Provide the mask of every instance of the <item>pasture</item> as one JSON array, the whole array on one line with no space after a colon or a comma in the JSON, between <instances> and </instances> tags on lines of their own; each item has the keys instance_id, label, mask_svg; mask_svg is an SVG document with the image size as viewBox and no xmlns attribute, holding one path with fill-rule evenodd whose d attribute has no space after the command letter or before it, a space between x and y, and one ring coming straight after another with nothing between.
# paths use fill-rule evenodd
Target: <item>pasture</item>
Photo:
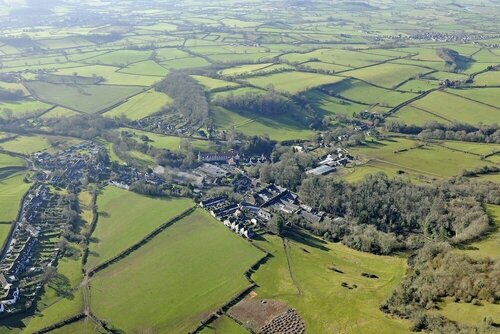
<instances>
[{"instance_id":1,"label":"pasture","mask_svg":"<svg viewBox=\"0 0 500 334\"><path fill-rule=\"evenodd\" d=\"M163 135L152 132L143 131L134 129L124 128L120 128L120 131L126 131L131 133L133 138L139 141L142 141L140 137L145 135L148 139L147 143L156 148L167 149L176 152L180 151L182 149L182 145L183 138L174 136ZM206 152L207 151L211 151L210 142L206 140L187 138L183 139L192 147L195 152L200 151Z\"/></svg>"},{"instance_id":2,"label":"pasture","mask_svg":"<svg viewBox=\"0 0 500 334\"><path fill-rule=\"evenodd\" d=\"M466 99L465 98L439 91L436 91L410 104L412 106L417 107L450 121L454 121L476 125L480 122L487 124L497 123L500 118L500 109Z\"/></svg>"},{"instance_id":3,"label":"pasture","mask_svg":"<svg viewBox=\"0 0 500 334\"><path fill-rule=\"evenodd\" d=\"M104 113L104 116L111 117L117 117L124 116L131 120L138 120L146 117L159 111L164 107L171 103L172 99L167 95L160 92L156 92L155 90L148 90L148 91L141 93L130 98L118 106Z\"/></svg>"},{"instance_id":4,"label":"pasture","mask_svg":"<svg viewBox=\"0 0 500 334\"><path fill-rule=\"evenodd\" d=\"M209 77L197 75L193 75L192 77L200 84L204 86L206 90L210 91L213 90L218 90L228 88L234 88L240 86L238 83L223 80L211 78Z\"/></svg>"},{"instance_id":5,"label":"pasture","mask_svg":"<svg viewBox=\"0 0 500 334\"><path fill-rule=\"evenodd\" d=\"M17 215L20 203L22 197L30 187L29 183L24 182L25 174L24 172L16 172L0 179L0 222L10 222L15 220Z\"/></svg>"},{"instance_id":6,"label":"pasture","mask_svg":"<svg viewBox=\"0 0 500 334\"><path fill-rule=\"evenodd\" d=\"M355 70L343 72L342 76L352 77L380 86L387 88L393 88L404 81L414 77L419 74L424 74L430 72L430 70L423 69L419 67L407 65L388 63L377 65Z\"/></svg>"},{"instance_id":7,"label":"pasture","mask_svg":"<svg viewBox=\"0 0 500 334\"><path fill-rule=\"evenodd\" d=\"M481 305L473 305L472 303L458 302L454 302L450 299L445 299L440 305L440 310L435 312L453 321L464 324L469 325L481 326L484 318L488 316L491 317L494 323L500 323L500 309L499 305L485 302Z\"/></svg>"},{"instance_id":8,"label":"pasture","mask_svg":"<svg viewBox=\"0 0 500 334\"><path fill-rule=\"evenodd\" d=\"M33 95L45 102L61 106L74 110L86 113L96 113L123 102L128 98L141 92L144 88L136 86L100 85L62 85L39 81L26 82L26 85Z\"/></svg>"},{"instance_id":9,"label":"pasture","mask_svg":"<svg viewBox=\"0 0 500 334\"><path fill-rule=\"evenodd\" d=\"M193 205L192 200L180 198L167 199L160 199L147 197L112 186L107 186L97 198L97 205L99 218L89 246L90 251L88 260L87 267L91 268L117 255L139 241L156 228L170 219L184 211Z\"/></svg>"},{"instance_id":10,"label":"pasture","mask_svg":"<svg viewBox=\"0 0 500 334\"><path fill-rule=\"evenodd\" d=\"M260 88L267 88L272 85L277 91L292 95L300 93L322 85L338 83L343 79L339 77L321 74L294 71L292 72L286 72L248 78L245 81Z\"/></svg>"},{"instance_id":11,"label":"pasture","mask_svg":"<svg viewBox=\"0 0 500 334\"><path fill-rule=\"evenodd\" d=\"M0 143L0 148L1 148L7 151L28 155L40 151L44 151L53 152L65 148L69 146L78 144L80 140L72 138L57 136L29 135L17 136L7 141Z\"/></svg>"},{"instance_id":12,"label":"pasture","mask_svg":"<svg viewBox=\"0 0 500 334\"><path fill-rule=\"evenodd\" d=\"M92 300L93 309L98 317L110 320L116 328L129 332L136 330L152 330L162 333L184 333L195 328L201 319L227 301L233 296L250 284L242 275L250 266L262 257L263 253L216 221L206 212L199 209L192 214L171 226L126 258L98 273L91 282ZM142 214L148 212L141 209Z\"/></svg>"},{"instance_id":13,"label":"pasture","mask_svg":"<svg viewBox=\"0 0 500 334\"><path fill-rule=\"evenodd\" d=\"M257 243L273 254L272 258L255 273L251 276L259 286L255 291L258 299L273 299L281 301L296 309L305 322L307 333L409 333L408 324L403 321L389 318L379 310L379 306L388 296L404 275L405 267L403 258L377 256L352 250L342 245L326 242L303 232L291 232L288 237L288 247L285 248L281 239L274 236L266 236L266 240ZM361 276L362 271L378 275L378 279L369 279ZM344 281L350 288L342 287Z\"/></svg>"},{"instance_id":14,"label":"pasture","mask_svg":"<svg viewBox=\"0 0 500 334\"><path fill-rule=\"evenodd\" d=\"M430 177L449 177L461 174L464 169L473 169L481 166L493 164L482 160L480 156L474 155L453 150L441 146L430 144L416 147L421 143L412 140L401 138L392 138L388 140L371 142L364 145L355 147L351 150L353 154L358 155L367 159L391 165L405 171ZM458 160L461 164L456 164Z\"/></svg>"}]
</instances>

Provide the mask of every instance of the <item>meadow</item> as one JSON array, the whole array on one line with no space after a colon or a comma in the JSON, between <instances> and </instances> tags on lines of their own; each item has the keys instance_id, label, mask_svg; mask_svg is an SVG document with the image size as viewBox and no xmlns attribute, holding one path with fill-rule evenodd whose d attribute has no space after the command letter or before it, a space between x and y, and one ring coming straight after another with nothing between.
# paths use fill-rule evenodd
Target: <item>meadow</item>
<instances>
[{"instance_id":1,"label":"meadow","mask_svg":"<svg viewBox=\"0 0 500 334\"><path fill-rule=\"evenodd\" d=\"M227 230L223 225L216 221L206 211L198 210L169 227L148 243L121 261L110 266L96 275L91 282L92 300L93 309L98 317L111 320L115 327L128 332L136 330L151 330L161 333L184 333L196 327L200 320L250 284L242 275L251 265L265 255L246 241Z\"/></svg>"},{"instance_id":2,"label":"meadow","mask_svg":"<svg viewBox=\"0 0 500 334\"><path fill-rule=\"evenodd\" d=\"M311 89L315 87L338 82L342 80L342 78L327 75L303 72L285 72L281 73L273 74L263 76L253 77L245 80L252 85L262 88L266 88L271 85L278 91L293 95Z\"/></svg>"},{"instance_id":3,"label":"meadow","mask_svg":"<svg viewBox=\"0 0 500 334\"><path fill-rule=\"evenodd\" d=\"M74 110L86 113L96 113L123 102L128 98L141 92L144 88L135 86L101 85L62 85L39 81L25 83L29 90L38 98L43 101L68 108Z\"/></svg>"},{"instance_id":4,"label":"meadow","mask_svg":"<svg viewBox=\"0 0 500 334\"><path fill-rule=\"evenodd\" d=\"M492 163L481 160L481 156L451 150L441 146L430 144L418 147L419 142L402 138L392 138L388 140L369 142L362 146L352 148L352 153L370 160L380 161L386 164L390 164L395 167L402 170L430 177L449 177L461 174L463 170L468 169L468 170L485 165L492 165ZM456 163L460 160L460 164Z\"/></svg>"},{"instance_id":5,"label":"meadow","mask_svg":"<svg viewBox=\"0 0 500 334\"><path fill-rule=\"evenodd\" d=\"M405 267L403 258L377 256L352 250L340 244L329 243L302 232L289 234L288 250L285 250L282 240L274 236L266 236L266 241L259 241L258 244L270 252L274 256L252 276L259 286L255 291L258 299L275 299L286 303L297 310L305 322L307 331L313 333L410 333L408 326L404 321L392 319L383 314L378 308L404 275ZM362 271L378 275L379 279L369 279L361 276ZM341 286L344 281L350 288Z\"/></svg>"},{"instance_id":6,"label":"meadow","mask_svg":"<svg viewBox=\"0 0 500 334\"><path fill-rule=\"evenodd\" d=\"M110 259L134 244L138 242L148 234L171 218L190 208L193 204L191 200L187 199L172 199L166 200L147 197L112 186L107 186L97 198L97 205L99 218L89 246L90 251L88 260L87 267L91 268L105 261Z\"/></svg>"},{"instance_id":7,"label":"meadow","mask_svg":"<svg viewBox=\"0 0 500 334\"><path fill-rule=\"evenodd\" d=\"M416 76L416 75L428 73L430 71L414 66L387 63L382 64L345 72L341 75L352 77L369 82L370 83L387 88L393 88L404 81Z\"/></svg>"},{"instance_id":8,"label":"meadow","mask_svg":"<svg viewBox=\"0 0 500 334\"><path fill-rule=\"evenodd\" d=\"M24 180L26 173L24 172L17 172L0 179L0 203L2 203L0 207L0 222L10 222L16 219L20 203L22 197L30 187L30 184L25 182Z\"/></svg>"},{"instance_id":9,"label":"meadow","mask_svg":"<svg viewBox=\"0 0 500 334\"><path fill-rule=\"evenodd\" d=\"M118 106L104 113L104 116L111 117L117 117L124 116L131 120L138 120L146 117L159 111L164 107L171 103L172 99L167 95L153 90L149 90L145 92L134 96Z\"/></svg>"}]
</instances>

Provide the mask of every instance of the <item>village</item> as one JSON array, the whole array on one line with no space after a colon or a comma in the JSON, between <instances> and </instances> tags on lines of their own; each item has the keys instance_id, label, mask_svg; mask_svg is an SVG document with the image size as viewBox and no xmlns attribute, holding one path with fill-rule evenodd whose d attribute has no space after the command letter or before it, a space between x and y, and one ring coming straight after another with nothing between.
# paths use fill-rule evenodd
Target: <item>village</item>
<instances>
[{"instance_id":1,"label":"village","mask_svg":"<svg viewBox=\"0 0 500 334\"><path fill-rule=\"evenodd\" d=\"M56 267L58 259L61 255L59 243L63 232L70 223L63 209L69 204L64 195L65 189L79 187L84 182L115 186L129 191L134 184L140 183L161 187L167 183L162 173L163 168L159 166L145 170L138 167L111 162L103 147L92 141L86 141L54 153L36 152L30 157L34 183L22 200L17 218L0 254L0 313L14 313L29 308L35 301L46 281L45 273L49 267ZM268 231L268 224L276 213L291 215L315 224L334 218L302 203L297 195L288 189L272 183L267 184L246 174L245 168L270 162L266 155L254 156L242 156L236 151L229 152L199 153L197 157L198 167L185 172L198 180L192 185L194 198L199 200L199 205L234 233L246 239L255 239ZM316 162L315 167L308 170L305 174L318 176L325 175L345 166L353 158L345 148L336 148ZM243 200L235 200L224 194L210 197L204 194L220 186L230 186L236 194L241 196ZM291 146L294 152L303 152L308 149L300 144Z\"/></svg>"}]
</instances>

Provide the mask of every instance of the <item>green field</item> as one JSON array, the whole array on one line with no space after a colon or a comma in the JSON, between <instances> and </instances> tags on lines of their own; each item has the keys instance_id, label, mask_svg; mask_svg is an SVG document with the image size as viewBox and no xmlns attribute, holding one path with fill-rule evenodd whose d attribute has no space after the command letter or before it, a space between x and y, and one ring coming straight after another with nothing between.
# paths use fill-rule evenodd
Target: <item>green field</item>
<instances>
[{"instance_id":1,"label":"green field","mask_svg":"<svg viewBox=\"0 0 500 334\"><path fill-rule=\"evenodd\" d=\"M147 136L149 140L148 142L151 146L162 149L167 149L173 151L180 151L181 147L182 138L173 136L163 135L151 132L144 131L133 129L124 128L120 128L120 131L126 131L131 132L133 136L136 140L141 141L140 136ZM184 139L190 143L194 151L211 151L210 142L206 140L188 138Z\"/></svg>"},{"instance_id":2,"label":"green field","mask_svg":"<svg viewBox=\"0 0 500 334\"><path fill-rule=\"evenodd\" d=\"M17 215L20 203L22 197L30 187L30 184L24 182L25 174L24 172L18 172L10 175L6 177L0 179L0 203L3 203L0 207L0 222L7 222L14 221Z\"/></svg>"},{"instance_id":3,"label":"green field","mask_svg":"<svg viewBox=\"0 0 500 334\"><path fill-rule=\"evenodd\" d=\"M373 84L387 88L391 88L406 80L410 79L418 74L424 74L430 71L428 70L414 66L386 63L385 64L377 65L351 71L343 72L342 76L352 77L366 81Z\"/></svg>"},{"instance_id":4,"label":"green field","mask_svg":"<svg viewBox=\"0 0 500 334\"><path fill-rule=\"evenodd\" d=\"M1 246L2 247L7 238L8 235L11 229L11 225L9 224L0 224L0 245L3 245Z\"/></svg>"},{"instance_id":5,"label":"green field","mask_svg":"<svg viewBox=\"0 0 500 334\"><path fill-rule=\"evenodd\" d=\"M98 264L110 259L139 241L156 228L167 221L171 218L179 214L193 205L192 201L188 199L172 199L166 200L147 197L112 186L109 186L104 189L102 194L98 195L97 202L97 206L99 214L98 223L92 236L93 238L89 248L90 252L88 260L88 267L92 268Z\"/></svg>"},{"instance_id":6,"label":"green field","mask_svg":"<svg viewBox=\"0 0 500 334\"><path fill-rule=\"evenodd\" d=\"M500 108L500 102L498 98L500 95L500 88L478 88L474 89L461 89L449 90L450 93L459 95L478 102L483 103L489 104L498 108Z\"/></svg>"},{"instance_id":7,"label":"green field","mask_svg":"<svg viewBox=\"0 0 500 334\"><path fill-rule=\"evenodd\" d=\"M289 243L289 256L294 279L292 279L287 264L287 259L281 239L271 236L258 244L272 253L273 257L252 276L259 286L255 291L258 299L274 299L282 301L296 309L305 322L307 333L410 333L408 326L404 321L389 318L379 310L379 306L403 277L405 269L404 258L377 256L352 250L340 244L328 243L311 236L301 233L291 235ZM361 276L362 271L376 274L380 279L368 279ZM358 288L348 289L340 285L344 281L351 286L355 284ZM331 266L343 272L342 274L329 269Z\"/></svg>"},{"instance_id":8,"label":"green field","mask_svg":"<svg viewBox=\"0 0 500 334\"><path fill-rule=\"evenodd\" d=\"M71 145L76 145L80 140L72 138L53 136L31 135L24 136L17 136L11 140L0 143L0 148L4 149L4 150L22 154L29 154L40 151L46 151L53 152Z\"/></svg>"},{"instance_id":9,"label":"green field","mask_svg":"<svg viewBox=\"0 0 500 334\"><path fill-rule=\"evenodd\" d=\"M457 303L450 300L451 299L447 299L440 304L440 309L437 313L453 321L464 324L469 325L481 326L484 317L490 316L495 324L500 322L500 305L486 302L479 306L468 303L461 302Z\"/></svg>"},{"instance_id":10,"label":"green field","mask_svg":"<svg viewBox=\"0 0 500 334\"><path fill-rule=\"evenodd\" d=\"M95 276L91 283L93 310L98 317L109 320L118 328L127 332L153 330L159 333L184 333L195 328L203 317L224 303L250 283L242 276L244 272L264 254L253 247L246 241L227 230L223 225L216 221L205 211L197 210L189 216L169 227L150 242L123 260L107 268Z\"/></svg>"},{"instance_id":11,"label":"green field","mask_svg":"<svg viewBox=\"0 0 500 334\"><path fill-rule=\"evenodd\" d=\"M171 103L171 98L167 95L153 90L149 90L145 92L132 97L122 104L103 114L106 116L111 117L125 116L131 120L136 120L141 119L161 110L165 106Z\"/></svg>"},{"instance_id":12,"label":"green field","mask_svg":"<svg viewBox=\"0 0 500 334\"><path fill-rule=\"evenodd\" d=\"M450 121L455 121L464 123L475 124L481 122L484 124L490 124L498 122L500 118L500 109L492 107L462 98L445 92L436 91L410 104L411 105L419 108Z\"/></svg>"},{"instance_id":13,"label":"green field","mask_svg":"<svg viewBox=\"0 0 500 334\"><path fill-rule=\"evenodd\" d=\"M352 153L368 159L390 165L409 172L432 177L448 177L461 174L464 169L470 170L481 166L493 164L482 160L480 156L459 152L435 145L429 144L419 148L415 147L419 142L401 138L391 138L390 140L368 143L365 145L352 148ZM398 153L396 151L405 150Z\"/></svg>"},{"instance_id":14,"label":"green field","mask_svg":"<svg viewBox=\"0 0 500 334\"><path fill-rule=\"evenodd\" d=\"M218 89L216 90L227 88L234 88L240 86L238 83L226 81L224 80L216 79L204 76L196 75L191 76L200 84L204 86L206 90L210 91L213 90Z\"/></svg>"},{"instance_id":15,"label":"green field","mask_svg":"<svg viewBox=\"0 0 500 334\"><path fill-rule=\"evenodd\" d=\"M319 86L336 83L342 80L341 78L333 76L313 73L301 72L297 72L287 72L268 75L249 78L245 80L252 85L262 88L266 88L272 85L278 91L293 95L313 88Z\"/></svg>"},{"instance_id":16,"label":"green field","mask_svg":"<svg viewBox=\"0 0 500 334\"><path fill-rule=\"evenodd\" d=\"M57 105L85 113L96 113L123 102L128 98L142 91L143 87L129 86L107 85L62 85L39 81L32 81L25 84L40 100Z\"/></svg>"},{"instance_id":17,"label":"green field","mask_svg":"<svg viewBox=\"0 0 500 334\"><path fill-rule=\"evenodd\" d=\"M344 80L336 84L324 87L324 90L330 92L330 94L335 94L353 101L370 104L382 104L388 106L395 106L411 98L416 96L416 94L393 91L387 89L376 87L361 81L353 79Z\"/></svg>"},{"instance_id":18,"label":"green field","mask_svg":"<svg viewBox=\"0 0 500 334\"><path fill-rule=\"evenodd\" d=\"M474 85L477 86L496 86L500 85L500 71L488 71L490 72L483 73L475 77L474 81Z\"/></svg>"},{"instance_id":19,"label":"green field","mask_svg":"<svg viewBox=\"0 0 500 334\"><path fill-rule=\"evenodd\" d=\"M239 132L249 135L267 136L271 139L279 141L297 139L308 139L312 137L314 132L306 127L304 123L297 119L295 119L288 115L277 115L266 117L262 115L258 115L249 113L241 114L220 107L216 107L211 111L214 122L219 128L227 130L234 128Z\"/></svg>"},{"instance_id":20,"label":"green field","mask_svg":"<svg viewBox=\"0 0 500 334\"><path fill-rule=\"evenodd\" d=\"M6 116L10 113L14 118L22 118L30 116L35 116L40 114L49 109L51 106L50 104L35 100L30 97L14 102L0 102L0 116Z\"/></svg>"},{"instance_id":21,"label":"green field","mask_svg":"<svg viewBox=\"0 0 500 334\"><path fill-rule=\"evenodd\" d=\"M71 117L79 114L79 113L73 110L58 106L54 108L40 116L41 119L55 119L67 117Z\"/></svg>"},{"instance_id":22,"label":"green field","mask_svg":"<svg viewBox=\"0 0 500 334\"><path fill-rule=\"evenodd\" d=\"M203 329L200 333L203 334L248 334L248 331L233 320L227 316L222 316L208 326Z\"/></svg>"},{"instance_id":23,"label":"green field","mask_svg":"<svg viewBox=\"0 0 500 334\"><path fill-rule=\"evenodd\" d=\"M161 78L165 76L168 72L168 70L162 66L151 60L140 62L131 64L123 69L119 70L119 72L130 74L139 75L153 76L157 76Z\"/></svg>"}]
</instances>

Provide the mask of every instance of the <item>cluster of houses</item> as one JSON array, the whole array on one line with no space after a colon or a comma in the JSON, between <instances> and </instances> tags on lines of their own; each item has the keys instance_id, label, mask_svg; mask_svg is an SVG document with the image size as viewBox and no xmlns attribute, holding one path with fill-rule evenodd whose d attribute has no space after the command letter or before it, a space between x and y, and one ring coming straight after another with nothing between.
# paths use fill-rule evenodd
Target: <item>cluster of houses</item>
<instances>
[{"instance_id":1,"label":"cluster of houses","mask_svg":"<svg viewBox=\"0 0 500 334\"><path fill-rule=\"evenodd\" d=\"M237 234L245 238L251 239L255 237L255 233L254 230L257 229L262 222L255 216L251 210L246 209L244 205L236 203L230 200L225 196L220 196L208 199L200 202L199 206L209 211L211 215Z\"/></svg>"},{"instance_id":2,"label":"cluster of houses","mask_svg":"<svg viewBox=\"0 0 500 334\"><path fill-rule=\"evenodd\" d=\"M0 253L0 313L11 313L21 308L28 302L32 301L42 286L41 278L45 268L53 265L58 256L59 252L57 241L66 223L58 204L59 196L53 193L43 184L31 189L24 198L21 206L19 218L14 225ZM25 303L17 303L22 299Z\"/></svg>"},{"instance_id":3,"label":"cluster of houses","mask_svg":"<svg viewBox=\"0 0 500 334\"><path fill-rule=\"evenodd\" d=\"M99 160L99 152L103 149L91 141L86 141L79 144L72 146L53 154L46 152L37 152L33 154L34 164L46 174L46 178L50 178L50 182L55 185L63 187L74 182L79 182L84 175L88 175L95 178L104 177L107 171L106 162ZM53 172L58 171L58 173Z\"/></svg>"},{"instance_id":4,"label":"cluster of houses","mask_svg":"<svg viewBox=\"0 0 500 334\"><path fill-rule=\"evenodd\" d=\"M305 172L307 173L305 174L318 176L325 175L336 170L337 167L344 166L353 159L353 158L346 149L342 148L335 149L335 151L328 155L318 162L318 166Z\"/></svg>"}]
</instances>

